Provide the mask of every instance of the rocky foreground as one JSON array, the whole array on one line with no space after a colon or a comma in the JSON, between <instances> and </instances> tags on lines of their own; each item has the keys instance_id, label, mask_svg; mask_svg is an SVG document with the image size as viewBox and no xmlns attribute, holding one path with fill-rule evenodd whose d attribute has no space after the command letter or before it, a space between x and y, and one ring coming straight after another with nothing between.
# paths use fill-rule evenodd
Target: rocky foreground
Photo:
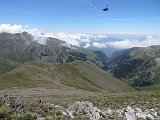
<instances>
[{"instance_id":1,"label":"rocky foreground","mask_svg":"<svg viewBox=\"0 0 160 120\"><path fill-rule=\"evenodd\" d=\"M160 110L159 108L153 109L149 109L141 110L141 109L137 107L133 107L129 106L125 108L121 109L115 109L107 108L101 109L101 110L96 107L94 107L92 103L87 101L81 101L83 102L77 101L74 103L66 109L62 109L63 113L63 115L68 116L73 119L73 118L77 118L77 116L83 119L83 118L93 120L105 119L106 120L116 120L114 119L121 120L135 120L140 119L149 120L147 119L154 120L159 120L160 118ZM57 106L55 107L61 108L63 108L59 106Z\"/></svg>"},{"instance_id":2,"label":"rocky foreground","mask_svg":"<svg viewBox=\"0 0 160 120\"><path fill-rule=\"evenodd\" d=\"M23 97L4 96L4 97L0 99L0 120L60 120L89 120L160 120L160 108L156 107L152 108L143 108L136 106L129 106L121 108L117 108L101 107L100 109L94 106L91 102L85 101L77 101L73 103L69 104L64 107L60 105L55 105L48 102L43 101L39 99L37 99L26 101L28 100L21 98Z\"/></svg>"}]
</instances>

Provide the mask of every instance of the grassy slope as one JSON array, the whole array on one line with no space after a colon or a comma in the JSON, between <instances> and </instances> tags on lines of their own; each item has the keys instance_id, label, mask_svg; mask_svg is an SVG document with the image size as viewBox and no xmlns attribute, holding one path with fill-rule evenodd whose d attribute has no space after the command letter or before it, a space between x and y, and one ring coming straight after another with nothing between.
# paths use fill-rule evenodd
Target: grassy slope
<instances>
[{"instance_id":1,"label":"grassy slope","mask_svg":"<svg viewBox=\"0 0 160 120\"><path fill-rule=\"evenodd\" d=\"M18 63L8 60L2 57L0 57L0 74L3 74L15 68L18 64Z\"/></svg>"},{"instance_id":2,"label":"grassy slope","mask_svg":"<svg viewBox=\"0 0 160 120\"><path fill-rule=\"evenodd\" d=\"M122 91L124 92L134 90L126 84L115 78L108 74L97 66L92 63L88 61L82 64L81 60L76 62L72 63L72 65L79 69L83 76L85 76L85 77L90 79L90 81L91 81L95 84L101 86L101 88L102 88L108 91L113 92L118 92Z\"/></svg>"},{"instance_id":3,"label":"grassy slope","mask_svg":"<svg viewBox=\"0 0 160 120\"><path fill-rule=\"evenodd\" d=\"M79 62L75 62L68 64L61 64L57 65L51 64L46 64L35 62L27 62L8 73L0 76L0 80L1 84L0 85L0 89L15 87L25 88L40 87L46 87L60 89L66 88L70 88L74 87L74 88L86 90L91 91L101 91L105 90L109 92L121 92L132 91L133 89L127 85L116 79L112 77L106 73L98 67L90 62L83 62L77 61Z\"/></svg>"}]
</instances>

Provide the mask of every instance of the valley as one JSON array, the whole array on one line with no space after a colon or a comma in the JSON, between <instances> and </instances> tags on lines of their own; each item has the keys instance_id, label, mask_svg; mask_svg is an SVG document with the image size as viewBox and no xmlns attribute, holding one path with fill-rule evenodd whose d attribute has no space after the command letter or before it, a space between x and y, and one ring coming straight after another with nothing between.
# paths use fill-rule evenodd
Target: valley
<instances>
[{"instance_id":1,"label":"valley","mask_svg":"<svg viewBox=\"0 0 160 120\"><path fill-rule=\"evenodd\" d=\"M1 99L0 104L0 115L7 117L7 120L21 120L25 119L30 120L38 120L45 119L43 120L62 119L79 119L77 120L86 119L97 120L101 119L108 120L116 119L118 120L125 119L129 120L144 119L159 119L159 109L160 105L159 102L160 98L159 91L160 90L159 83L159 56L160 46L154 46L143 48L133 48L114 52L110 58L105 55L102 51L93 51L79 47L73 46L68 46L65 42L55 38L44 38L47 39L46 44L40 44L34 41L34 36L26 32L13 34L7 33L0 33L0 95ZM20 110L18 111L14 111L10 116L8 112L15 108ZM14 104L18 104L21 103L18 109ZM36 102L40 100L43 104ZM22 103L26 107L22 108ZM36 106L33 106L33 101Z\"/></svg>"},{"instance_id":2,"label":"valley","mask_svg":"<svg viewBox=\"0 0 160 120\"><path fill-rule=\"evenodd\" d=\"M160 28L160 0L0 0L0 120L160 120Z\"/></svg>"}]
</instances>

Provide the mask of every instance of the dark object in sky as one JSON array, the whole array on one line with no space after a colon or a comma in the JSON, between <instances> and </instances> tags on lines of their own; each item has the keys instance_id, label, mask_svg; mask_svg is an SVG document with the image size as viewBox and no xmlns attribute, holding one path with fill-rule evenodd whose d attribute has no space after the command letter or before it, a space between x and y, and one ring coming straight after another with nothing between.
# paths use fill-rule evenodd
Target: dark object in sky
<instances>
[{"instance_id":1,"label":"dark object in sky","mask_svg":"<svg viewBox=\"0 0 160 120\"><path fill-rule=\"evenodd\" d=\"M109 9L107 4L103 10L104 11L108 11Z\"/></svg>"}]
</instances>

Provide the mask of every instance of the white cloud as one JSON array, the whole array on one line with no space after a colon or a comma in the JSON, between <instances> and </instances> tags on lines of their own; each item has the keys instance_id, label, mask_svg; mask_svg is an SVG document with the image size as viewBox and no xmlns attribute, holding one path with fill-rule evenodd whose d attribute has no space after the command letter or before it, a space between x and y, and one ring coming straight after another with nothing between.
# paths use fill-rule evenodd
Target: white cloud
<instances>
[{"instance_id":1,"label":"white cloud","mask_svg":"<svg viewBox=\"0 0 160 120\"><path fill-rule=\"evenodd\" d=\"M23 28L22 25L16 25L4 24L0 24L0 33L4 32L13 33L18 33L23 32Z\"/></svg>"},{"instance_id":2,"label":"white cloud","mask_svg":"<svg viewBox=\"0 0 160 120\"><path fill-rule=\"evenodd\" d=\"M86 43L83 47L83 48L87 48L91 47L91 43Z\"/></svg>"},{"instance_id":3,"label":"white cloud","mask_svg":"<svg viewBox=\"0 0 160 120\"><path fill-rule=\"evenodd\" d=\"M62 33L45 33L40 30L36 28L31 28L27 26L17 25L4 24L0 24L0 33L4 32L13 33L20 33L25 31L33 35L34 36L34 40L42 44L45 44L47 36L48 37L52 37L57 38L64 41L69 45L70 44L76 46L81 46L84 48L92 47L101 48L105 48L108 46L110 46L118 48L124 48L141 47L145 47L155 45L160 45L160 35L146 35L146 39L142 40L136 39L128 39L130 38L114 41L105 41L104 38L108 38L109 36L109 34L101 33L103 34L84 34L76 33L72 34L66 33L60 32ZM126 33L125 35L127 35ZM103 38L103 42L102 40Z\"/></svg>"},{"instance_id":4,"label":"white cloud","mask_svg":"<svg viewBox=\"0 0 160 120\"><path fill-rule=\"evenodd\" d=\"M6 24L0 24L0 33L5 32L14 34L17 33L27 32L33 35L34 39L34 41L36 41L41 44L45 44L46 40L45 38L47 37L41 34L43 33L38 29L36 28L31 29L29 26L25 26L14 24L16 25Z\"/></svg>"},{"instance_id":5,"label":"white cloud","mask_svg":"<svg viewBox=\"0 0 160 120\"><path fill-rule=\"evenodd\" d=\"M145 47L155 45L160 45L160 36L147 35L145 40L134 40L126 39L121 41L107 42L106 44L110 46L112 46L118 48L125 48L140 47Z\"/></svg>"},{"instance_id":6,"label":"white cloud","mask_svg":"<svg viewBox=\"0 0 160 120\"><path fill-rule=\"evenodd\" d=\"M108 46L104 43L93 42L92 44L94 47L101 48L106 48Z\"/></svg>"},{"instance_id":7,"label":"white cloud","mask_svg":"<svg viewBox=\"0 0 160 120\"><path fill-rule=\"evenodd\" d=\"M81 46L81 43L90 43L94 40L99 40L99 39L107 37L106 35L102 34L96 34L98 35L92 34L84 34L84 33L82 34L78 33L72 34L62 33L64 32L56 33L45 33L40 30L36 28L31 28L28 26L17 25L15 24L16 25L4 24L0 24L0 33L5 32L12 33L12 34L16 33L20 33L25 31L33 35L34 36L34 40L42 44L45 44L46 40L46 37L52 37L57 38L66 42L69 44L76 46ZM86 47L90 45L88 44L86 44L88 45L83 47Z\"/></svg>"},{"instance_id":8,"label":"white cloud","mask_svg":"<svg viewBox=\"0 0 160 120\"><path fill-rule=\"evenodd\" d=\"M62 40L68 43L76 46L80 46L80 42L78 41L82 38L79 36L74 35L63 33L57 33L59 34L55 34L51 37L54 37Z\"/></svg>"},{"instance_id":9,"label":"white cloud","mask_svg":"<svg viewBox=\"0 0 160 120\"><path fill-rule=\"evenodd\" d=\"M31 29L31 28L27 26L18 25L14 24L16 25L4 24L0 24L0 33L5 32L15 34L16 33L20 33L25 31L35 36L37 36L41 37L42 36L41 33L42 33L39 29L35 28Z\"/></svg>"},{"instance_id":10,"label":"white cloud","mask_svg":"<svg viewBox=\"0 0 160 120\"><path fill-rule=\"evenodd\" d=\"M90 35L84 34L69 34L61 32L62 33L50 33L44 34L46 35L44 36L57 38L64 41L68 43L76 46L80 46L81 43L91 42L90 39Z\"/></svg>"},{"instance_id":11,"label":"white cloud","mask_svg":"<svg viewBox=\"0 0 160 120\"><path fill-rule=\"evenodd\" d=\"M100 39L103 38L108 38L108 35L104 34L98 34L96 37Z\"/></svg>"},{"instance_id":12,"label":"white cloud","mask_svg":"<svg viewBox=\"0 0 160 120\"><path fill-rule=\"evenodd\" d=\"M91 1L87 0L77 0L80 2L86 4L90 6L93 6L93 3Z\"/></svg>"}]
</instances>

